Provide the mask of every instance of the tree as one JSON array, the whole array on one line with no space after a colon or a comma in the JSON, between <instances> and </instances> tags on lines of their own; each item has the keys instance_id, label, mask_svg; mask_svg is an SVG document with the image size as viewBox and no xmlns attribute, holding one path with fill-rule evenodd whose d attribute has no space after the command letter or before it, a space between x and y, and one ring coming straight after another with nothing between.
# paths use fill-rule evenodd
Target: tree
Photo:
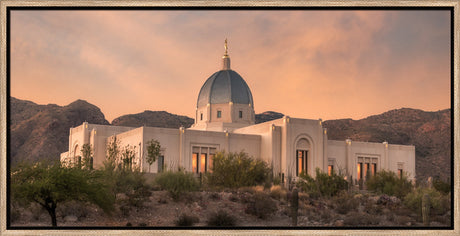
<instances>
[{"instance_id":1,"label":"tree","mask_svg":"<svg viewBox=\"0 0 460 236\"><path fill-rule=\"evenodd\" d=\"M11 191L13 200L27 204L35 202L42 206L49 213L53 227L57 226L56 208L60 203L73 200L92 203L102 208L104 212L109 213L113 210L114 198L110 193L108 186L104 182L102 176L102 172L94 170L91 171L79 168L70 168L62 167L59 162L52 165L40 162L33 164L25 164L18 167L11 172Z\"/></svg>"},{"instance_id":2,"label":"tree","mask_svg":"<svg viewBox=\"0 0 460 236\"><path fill-rule=\"evenodd\" d=\"M84 144L81 149L81 151L83 159L83 166L88 169L93 169L93 152L90 144Z\"/></svg>"},{"instance_id":3,"label":"tree","mask_svg":"<svg viewBox=\"0 0 460 236\"><path fill-rule=\"evenodd\" d=\"M149 164L149 173L150 171L150 167L156 160L159 157L161 149L160 143L156 140L153 139L147 142L147 159L146 159Z\"/></svg>"},{"instance_id":4,"label":"tree","mask_svg":"<svg viewBox=\"0 0 460 236\"><path fill-rule=\"evenodd\" d=\"M113 136L107 146L106 154L107 160L111 162L115 162L117 159L119 155L120 151L120 143L116 136Z\"/></svg>"},{"instance_id":5,"label":"tree","mask_svg":"<svg viewBox=\"0 0 460 236\"><path fill-rule=\"evenodd\" d=\"M132 169L132 162L135 156L135 148L129 145L127 145L122 151L121 153L122 161L123 164L122 167L123 170L127 170L131 171Z\"/></svg>"}]
</instances>

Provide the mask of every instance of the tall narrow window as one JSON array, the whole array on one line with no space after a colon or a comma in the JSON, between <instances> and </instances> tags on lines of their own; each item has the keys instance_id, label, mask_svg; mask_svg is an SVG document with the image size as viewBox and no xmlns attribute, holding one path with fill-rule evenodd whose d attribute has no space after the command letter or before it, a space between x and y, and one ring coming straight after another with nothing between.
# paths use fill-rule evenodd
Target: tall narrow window
<instances>
[{"instance_id":1,"label":"tall narrow window","mask_svg":"<svg viewBox=\"0 0 460 236\"><path fill-rule=\"evenodd\" d=\"M240 119L243 118L243 112L241 111L239 111L239 117Z\"/></svg>"},{"instance_id":2,"label":"tall narrow window","mask_svg":"<svg viewBox=\"0 0 460 236\"><path fill-rule=\"evenodd\" d=\"M398 169L398 177L401 179L403 175L403 169Z\"/></svg>"},{"instance_id":3,"label":"tall narrow window","mask_svg":"<svg viewBox=\"0 0 460 236\"><path fill-rule=\"evenodd\" d=\"M217 112L217 118L221 118L221 115L222 113L219 109Z\"/></svg>"},{"instance_id":4,"label":"tall narrow window","mask_svg":"<svg viewBox=\"0 0 460 236\"><path fill-rule=\"evenodd\" d=\"M198 153L193 153L192 156L192 169L193 173L198 173Z\"/></svg>"},{"instance_id":5,"label":"tall narrow window","mask_svg":"<svg viewBox=\"0 0 460 236\"><path fill-rule=\"evenodd\" d=\"M363 163L358 163L357 166L357 179L358 181L362 179L362 171Z\"/></svg>"},{"instance_id":6,"label":"tall narrow window","mask_svg":"<svg viewBox=\"0 0 460 236\"><path fill-rule=\"evenodd\" d=\"M298 151L298 155L297 160L298 158L297 167L298 165L297 171L297 175L298 175L302 172L303 168L303 155L302 151Z\"/></svg>"},{"instance_id":7,"label":"tall narrow window","mask_svg":"<svg viewBox=\"0 0 460 236\"><path fill-rule=\"evenodd\" d=\"M374 176L377 170L377 164L375 163L373 163L371 169L371 175Z\"/></svg>"},{"instance_id":8,"label":"tall narrow window","mask_svg":"<svg viewBox=\"0 0 460 236\"><path fill-rule=\"evenodd\" d=\"M214 157L216 152L216 148L209 148L209 152L208 165L207 170L208 172L212 172L213 162Z\"/></svg>"},{"instance_id":9,"label":"tall narrow window","mask_svg":"<svg viewBox=\"0 0 460 236\"><path fill-rule=\"evenodd\" d=\"M369 169L370 164L369 163L365 163L364 166L364 173L363 171L364 179L366 180L368 176L368 172L370 171L370 167Z\"/></svg>"},{"instance_id":10,"label":"tall narrow window","mask_svg":"<svg viewBox=\"0 0 460 236\"><path fill-rule=\"evenodd\" d=\"M206 171L206 161L207 157L206 159L207 154L205 153L201 153L200 160L200 172L205 173Z\"/></svg>"},{"instance_id":11,"label":"tall narrow window","mask_svg":"<svg viewBox=\"0 0 460 236\"><path fill-rule=\"evenodd\" d=\"M203 113L200 113L200 120L203 120Z\"/></svg>"},{"instance_id":12,"label":"tall narrow window","mask_svg":"<svg viewBox=\"0 0 460 236\"><path fill-rule=\"evenodd\" d=\"M332 175L334 170L333 169L333 165L328 165L328 175L331 176Z\"/></svg>"},{"instance_id":13,"label":"tall narrow window","mask_svg":"<svg viewBox=\"0 0 460 236\"><path fill-rule=\"evenodd\" d=\"M297 166L296 173L298 177L302 171L306 171L307 169L307 150L297 150L296 155L297 162L296 164Z\"/></svg>"}]
</instances>

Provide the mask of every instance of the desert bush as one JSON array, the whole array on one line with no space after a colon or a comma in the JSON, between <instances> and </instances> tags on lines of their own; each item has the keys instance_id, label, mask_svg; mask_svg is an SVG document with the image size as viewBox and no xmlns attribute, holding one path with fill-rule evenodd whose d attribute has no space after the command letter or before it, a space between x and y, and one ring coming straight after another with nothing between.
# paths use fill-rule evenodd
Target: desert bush
<instances>
[{"instance_id":1,"label":"desert bush","mask_svg":"<svg viewBox=\"0 0 460 236\"><path fill-rule=\"evenodd\" d=\"M428 194L430 198L431 212L432 214L436 214L440 215L445 213L450 210L450 194L444 195L440 192L433 188L426 188L418 187L413 191L406 195L403 202L407 207L416 213L420 216L422 215L422 199L425 194Z\"/></svg>"},{"instance_id":2,"label":"desert bush","mask_svg":"<svg viewBox=\"0 0 460 236\"><path fill-rule=\"evenodd\" d=\"M451 192L451 186L450 182L445 182L438 178L435 178L433 181L433 187L438 191L444 194L447 194Z\"/></svg>"},{"instance_id":3,"label":"desert bush","mask_svg":"<svg viewBox=\"0 0 460 236\"><path fill-rule=\"evenodd\" d=\"M336 207L335 208L338 213L342 214L346 214L351 211L357 209L359 205L359 200L351 195L345 192L334 198Z\"/></svg>"},{"instance_id":4,"label":"desert bush","mask_svg":"<svg viewBox=\"0 0 460 236\"><path fill-rule=\"evenodd\" d=\"M270 177L270 169L265 161L251 158L245 152L235 153L231 153L219 152L214 156L213 161L212 171L207 173L207 183L211 186L220 187L237 188L245 186L254 186L260 184L265 184Z\"/></svg>"},{"instance_id":5,"label":"desert bush","mask_svg":"<svg viewBox=\"0 0 460 236\"><path fill-rule=\"evenodd\" d=\"M160 174L155 178L155 182L164 190L167 190L176 202L182 194L186 192L197 191L199 188L199 184L193 175L193 174L182 171L173 172L171 171L167 171Z\"/></svg>"},{"instance_id":6,"label":"desert bush","mask_svg":"<svg viewBox=\"0 0 460 236\"><path fill-rule=\"evenodd\" d=\"M256 216L262 219L265 219L272 214L277 210L276 202L273 201L266 193L262 192L256 192L248 203L245 212L252 215Z\"/></svg>"},{"instance_id":7,"label":"desert bush","mask_svg":"<svg viewBox=\"0 0 460 236\"><path fill-rule=\"evenodd\" d=\"M303 191L309 194L309 196L313 198L324 197L329 197L336 196L340 192L348 188L348 181L344 180L343 176L338 175L333 172L330 177L327 173L322 172L319 168L316 168L316 176L317 177L313 178L305 172L300 173L300 179L297 183L297 186Z\"/></svg>"},{"instance_id":8,"label":"desert bush","mask_svg":"<svg viewBox=\"0 0 460 236\"><path fill-rule=\"evenodd\" d=\"M402 199L405 196L412 190L412 184L404 173L400 179L395 172L382 170L378 172L367 181L366 180L366 185L369 191L373 191L380 194L385 194L395 196Z\"/></svg>"},{"instance_id":9,"label":"desert bush","mask_svg":"<svg viewBox=\"0 0 460 236\"><path fill-rule=\"evenodd\" d=\"M199 222L199 218L195 216L189 215L185 213L182 213L175 222L175 225L178 226L192 226L194 224Z\"/></svg>"},{"instance_id":10,"label":"desert bush","mask_svg":"<svg viewBox=\"0 0 460 236\"><path fill-rule=\"evenodd\" d=\"M221 209L222 210L220 210L209 215L208 220L207 222L208 226L235 226L236 224L236 218L232 215Z\"/></svg>"},{"instance_id":11,"label":"desert bush","mask_svg":"<svg viewBox=\"0 0 460 236\"><path fill-rule=\"evenodd\" d=\"M253 187L240 187L239 189L238 187L238 192L243 193L249 193L254 194L256 191L257 190Z\"/></svg>"},{"instance_id":12,"label":"desert bush","mask_svg":"<svg viewBox=\"0 0 460 236\"><path fill-rule=\"evenodd\" d=\"M279 185L275 185L270 188L270 196L273 198L278 200L286 198L287 191L281 186Z\"/></svg>"},{"instance_id":13,"label":"desert bush","mask_svg":"<svg viewBox=\"0 0 460 236\"><path fill-rule=\"evenodd\" d=\"M107 165L103 168L102 172L106 181L111 187L111 192L116 198L119 205L119 209L123 216L129 216L131 211L133 207L138 208L143 206L144 202L148 201L148 199L151 195L151 186L147 185L146 179L143 173L136 169L127 169L106 168L109 166Z\"/></svg>"},{"instance_id":14,"label":"desert bush","mask_svg":"<svg viewBox=\"0 0 460 236\"><path fill-rule=\"evenodd\" d=\"M104 183L110 186L111 191L114 197L118 194L122 193L128 197L123 200L122 204L126 204L128 206L141 207L151 194L152 187L148 184L144 173L139 171L139 169L135 168L115 168L115 161L109 158L104 161L104 165L101 171L104 179Z\"/></svg>"}]
</instances>

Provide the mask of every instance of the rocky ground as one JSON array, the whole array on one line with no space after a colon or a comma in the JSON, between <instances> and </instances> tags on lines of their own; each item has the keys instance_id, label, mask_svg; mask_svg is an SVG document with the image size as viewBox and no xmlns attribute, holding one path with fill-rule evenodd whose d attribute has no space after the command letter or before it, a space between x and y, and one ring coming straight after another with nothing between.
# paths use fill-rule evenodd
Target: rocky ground
<instances>
[{"instance_id":1,"label":"rocky ground","mask_svg":"<svg viewBox=\"0 0 460 236\"><path fill-rule=\"evenodd\" d=\"M139 207L121 204L126 196L118 195L114 212L109 215L103 212L97 207L91 205L74 202L66 203L58 207L58 226L105 226L116 227L120 226L147 227L175 227L178 219L183 213L198 220L193 226L207 226L211 214L221 209L236 219L236 226L245 227L292 226L291 205L287 200L291 194L282 189L267 191L248 188L237 192L196 192L184 194L179 200L174 201L166 191L153 191L151 196ZM305 194L299 194L298 226L309 226L346 227L354 226L375 227L390 226L419 227L423 225L421 216L405 207L398 198L394 197L373 195L368 193L353 193L327 199L311 199ZM36 204L26 208L12 206L11 226L50 226L50 216ZM450 210L441 215L432 215L430 226L450 226Z\"/></svg>"}]
</instances>

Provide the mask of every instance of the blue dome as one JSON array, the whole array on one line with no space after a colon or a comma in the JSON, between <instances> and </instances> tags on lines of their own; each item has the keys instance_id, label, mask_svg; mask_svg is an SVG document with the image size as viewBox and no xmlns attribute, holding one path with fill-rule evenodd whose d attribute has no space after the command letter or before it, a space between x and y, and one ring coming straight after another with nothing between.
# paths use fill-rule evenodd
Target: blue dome
<instances>
[{"instance_id":1,"label":"blue dome","mask_svg":"<svg viewBox=\"0 0 460 236\"><path fill-rule=\"evenodd\" d=\"M210 104L219 104L232 102L235 104L250 104L253 108L253 99L252 94L248 86L242 77L236 72L232 70L229 69L225 70L221 70L215 73L209 77L202 87L199 94L197 103L197 107L205 106L209 103Z\"/></svg>"}]
</instances>

